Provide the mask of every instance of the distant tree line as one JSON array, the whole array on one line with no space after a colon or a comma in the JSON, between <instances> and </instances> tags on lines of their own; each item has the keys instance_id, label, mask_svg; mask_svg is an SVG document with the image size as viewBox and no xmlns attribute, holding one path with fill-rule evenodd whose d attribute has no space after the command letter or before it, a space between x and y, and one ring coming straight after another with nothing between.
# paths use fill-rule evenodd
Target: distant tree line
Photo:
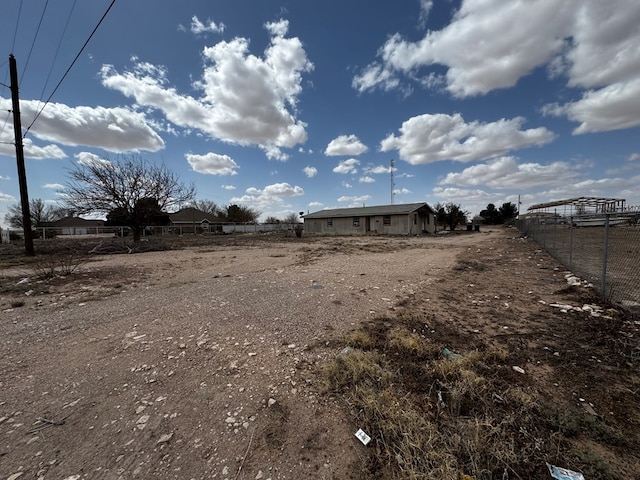
<instances>
[{"instance_id":1,"label":"distant tree line","mask_svg":"<svg viewBox=\"0 0 640 480\"><path fill-rule=\"evenodd\" d=\"M210 200L195 200L185 205L188 207L192 207L209 214L217 218L222 222L229 223L242 223L247 224L256 223L262 212L247 206L232 204L224 206L219 206L214 202Z\"/></svg>"},{"instance_id":2,"label":"distant tree line","mask_svg":"<svg viewBox=\"0 0 640 480\"><path fill-rule=\"evenodd\" d=\"M441 203L434 204L434 209L436 213L436 220L438 225L443 225L447 227L452 231L455 230L458 225L467 223L467 217L471 214L467 211L462 209L461 205L450 202L445 204Z\"/></svg>"},{"instance_id":3,"label":"distant tree line","mask_svg":"<svg viewBox=\"0 0 640 480\"><path fill-rule=\"evenodd\" d=\"M491 203L487 205L486 209L482 210L479 215L481 217L484 224L495 225L507 223L511 221L517 217L519 213L516 205L508 201L498 208L493 204Z\"/></svg>"},{"instance_id":4,"label":"distant tree line","mask_svg":"<svg viewBox=\"0 0 640 480\"><path fill-rule=\"evenodd\" d=\"M243 223L255 223L262 213L252 208L235 204L219 207L213 201L195 199L196 190L193 184L187 185L181 182L178 177L163 164L159 165L149 162L138 156L120 156L115 159L105 157L88 162L78 163L69 173L69 180L61 192L63 206L52 206L39 199L32 200L29 207L32 226L36 228L69 216L87 214L101 214L106 216L106 226L127 226L132 231L134 242L139 242L142 233L148 226L161 226L170 223L169 213L186 206L190 206L211 214L222 222ZM24 215L20 203L9 207L5 220L12 228L22 228Z\"/></svg>"},{"instance_id":5,"label":"distant tree line","mask_svg":"<svg viewBox=\"0 0 640 480\"><path fill-rule=\"evenodd\" d=\"M436 218L437 224L454 231L458 225L464 225L468 223L470 213L462 208L460 204L450 203L438 203L433 206L436 213ZM502 224L510 222L518 216L518 210L515 204L508 202L497 208L494 204L490 203L474 220L479 219L483 224L494 225Z\"/></svg>"},{"instance_id":6,"label":"distant tree line","mask_svg":"<svg viewBox=\"0 0 640 480\"><path fill-rule=\"evenodd\" d=\"M68 209L62 206L57 206L48 204L41 199L32 199L29 203L29 207L31 218L31 225L35 228L44 224L58 220L66 217L71 213ZM8 206L8 211L5 215L4 220L10 227L18 229L23 229L23 216L22 207L20 203Z\"/></svg>"}]
</instances>

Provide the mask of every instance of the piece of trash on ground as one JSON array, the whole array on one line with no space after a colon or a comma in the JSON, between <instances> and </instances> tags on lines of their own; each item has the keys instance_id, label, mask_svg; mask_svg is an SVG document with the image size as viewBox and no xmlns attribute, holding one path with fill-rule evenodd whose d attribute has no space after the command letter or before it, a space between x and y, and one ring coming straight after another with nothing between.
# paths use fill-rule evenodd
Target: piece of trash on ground
<instances>
[{"instance_id":1,"label":"piece of trash on ground","mask_svg":"<svg viewBox=\"0 0 640 480\"><path fill-rule=\"evenodd\" d=\"M519 373L523 374L525 373L524 369L520 368L522 367L516 366L512 366L513 370Z\"/></svg>"},{"instance_id":2,"label":"piece of trash on ground","mask_svg":"<svg viewBox=\"0 0 640 480\"><path fill-rule=\"evenodd\" d=\"M596 412L592 406L583 399L580 399L581 403L580 404L587 413L595 417L600 418L602 417Z\"/></svg>"},{"instance_id":3,"label":"piece of trash on ground","mask_svg":"<svg viewBox=\"0 0 640 480\"><path fill-rule=\"evenodd\" d=\"M456 359L460 358L460 355L455 353L451 351L447 348L444 348L442 351L443 356L450 359Z\"/></svg>"},{"instance_id":4,"label":"piece of trash on ground","mask_svg":"<svg viewBox=\"0 0 640 480\"><path fill-rule=\"evenodd\" d=\"M355 435L365 446L371 441L371 437L365 433L362 429L359 429L355 434Z\"/></svg>"},{"instance_id":5,"label":"piece of trash on ground","mask_svg":"<svg viewBox=\"0 0 640 480\"><path fill-rule=\"evenodd\" d=\"M552 477L558 480L586 480L582 473L576 472L570 470L555 466L551 465L547 463L547 466Z\"/></svg>"},{"instance_id":6,"label":"piece of trash on ground","mask_svg":"<svg viewBox=\"0 0 640 480\"><path fill-rule=\"evenodd\" d=\"M344 348L343 349L338 355L339 357L341 356L345 356L352 352L354 350L350 347L348 346Z\"/></svg>"}]
</instances>

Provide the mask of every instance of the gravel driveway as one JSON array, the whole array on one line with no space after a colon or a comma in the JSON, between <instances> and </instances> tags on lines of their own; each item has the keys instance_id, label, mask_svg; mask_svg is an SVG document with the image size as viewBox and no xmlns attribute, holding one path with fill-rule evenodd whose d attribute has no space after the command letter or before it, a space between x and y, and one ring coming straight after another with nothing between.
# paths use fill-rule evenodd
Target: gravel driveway
<instances>
[{"instance_id":1,"label":"gravel driveway","mask_svg":"<svg viewBox=\"0 0 640 480\"><path fill-rule=\"evenodd\" d=\"M292 240L240 246L215 246L143 254L106 256L86 265L72 280L56 286L30 280L33 292L22 307L7 308L7 296L3 296L0 419L0 478L204 478L348 478L353 475L359 448L337 400L321 395L314 365L334 354L341 335L368 319L389 314L400 300L429 288L443 270L451 270L456 254L479 242L491 242L491 234L479 236L452 236L448 238L329 238L308 243ZM19 281L26 272L3 272Z\"/></svg>"}]
</instances>

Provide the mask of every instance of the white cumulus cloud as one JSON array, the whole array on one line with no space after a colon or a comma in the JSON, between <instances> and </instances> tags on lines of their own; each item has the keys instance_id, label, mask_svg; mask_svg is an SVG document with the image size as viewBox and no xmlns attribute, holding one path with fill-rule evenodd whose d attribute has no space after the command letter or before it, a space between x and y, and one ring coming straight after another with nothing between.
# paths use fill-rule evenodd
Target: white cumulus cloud
<instances>
[{"instance_id":1,"label":"white cumulus cloud","mask_svg":"<svg viewBox=\"0 0 640 480\"><path fill-rule=\"evenodd\" d=\"M563 185L574 180L578 177L580 169L575 166L565 162L554 162L547 165L532 162L519 164L516 158L509 156L504 156L466 168L462 172L448 174L438 184L443 185L451 184L461 186L485 186L497 189L527 189L540 186Z\"/></svg>"},{"instance_id":2,"label":"white cumulus cloud","mask_svg":"<svg viewBox=\"0 0 640 480\"><path fill-rule=\"evenodd\" d=\"M543 109L544 113L560 116L567 116L570 120L580 123L574 130L573 134L581 134L630 128L640 125L640 118L638 114L640 110L640 78L624 82L620 82L595 90L588 90L580 100L562 105L554 104L546 105Z\"/></svg>"},{"instance_id":3,"label":"white cumulus cloud","mask_svg":"<svg viewBox=\"0 0 640 480\"><path fill-rule=\"evenodd\" d=\"M57 145L38 146L30 139L31 135L39 140L65 145L96 147L109 151L119 153L145 150L155 152L164 148L164 142L151 126L143 113L120 107L113 108L81 106L71 107L64 104L51 102L45 107L25 138L25 154L32 158L62 158L67 157ZM30 125L43 104L37 100L22 100L21 107L22 126ZM0 109L10 108L8 100L0 98ZM6 131L10 131L13 136L13 129L7 126Z\"/></svg>"},{"instance_id":4,"label":"white cumulus cloud","mask_svg":"<svg viewBox=\"0 0 640 480\"><path fill-rule=\"evenodd\" d=\"M265 187L261 189L254 187L247 188L243 196L231 198L230 202L235 203L244 204L261 209L268 208L272 208L275 206L284 206L286 198L304 195L304 188L297 186L292 186L287 183L276 183Z\"/></svg>"},{"instance_id":5,"label":"white cumulus cloud","mask_svg":"<svg viewBox=\"0 0 640 480\"><path fill-rule=\"evenodd\" d=\"M364 168L363 169L364 172L370 174L387 174L391 172L391 166L377 165L379 166L371 166L371 165ZM397 170L395 167L393 171Z\"/></svg>"},{"instance_id":6,"label":"white cumulus cloud","mask_svg":"<svg viewBox=\"0 0 640 480\"><path fill-rule=\"evenodd\" d=\"M198 17L194 15L191 20L190 31L196 35L206 33L223 33L226 27L223 23L216 23L212 20L208 19L206 23L202 22Z\"/></svg>"},{"instance_id":7,"label":"white cumulus cloud","mask_svg":"<svg viewBox=\"0 0 640 480\"><path fill-rule=\"evenodd\" d=\"M347 174L354 174L358 172L357 167L360 163L356 158L352 158L341 161L336 167L332 168L334 173Z\"/></svg>"},{"instance_id":8,"label":"white cumulus cloud","mask_svg":"<svg viewBox=\"0 0 640 480\"><path fill-rule=\"evenodd\" d=\"M325 150L325 155L330 156L357 156L367 151L368 147L361 142L358 137L352 134L353 135L341 135L330 141Z\"/></svg>"},{"instance_id":9,"label":"white cumulus cloud","mask_svg":"<svg viewBox=\"0 0 640 480\"><path fill-rule=\"evenodd\" d=\"M302 91L302 74L314 69L298 37L286 38L288 21L283 20L265 25L273 37L261 58L249 52L249 39L237 37L230 41L223 41L203 49L204 66L201 79L193 85L202 93L198 98L179 92L168 84L166 69L141 62L136 63L132 71L118 72L113 66L105 65L101 69L102 84L134 99L137 106L156 109L174 124L185 129L196 129L213 138L232 144L258 146L264 150L268 158L287 160L281 148L291 148L307 140L306 124L295 117L297 101Z\"/></svg>"},{"instance_id":10,"label":"white cumulus cloud","mask_svg":"<svg viewBox=\"0 0 640 480\"><path fill-rule=\"evenodd\" d=\"M211 152L203 155L191 154L185 154L185 157L194 171L201 173L215 175L237 175L238 164L233 159L226 155L222 155Z\"/></svg>"},{"instance_id":11,"label":"white cumulus cloud","mask_svg":"<svg viewBox=\"0 0 640 480\"><path fill-rule=\"evenodd\" d=\"M494 122L484 123L476 122L466 123L460 114L449 115L445 114L425 114L411 118L403 123L398 136L391 134L381 142L381 151L398 150L401 159L413 165L430 163L446 160L465 162L486 159L503 155L509 151L546 144L554 140L554 134L545 128L541 127L522 131L523 118L503 119Z\"/></svg>"},{"instance_id":12,"label":"white cumulus cloud","mask_svg":"<svg viewBox=\"0 0 640 480\"><path fill-rule=\"evenodd\" d=\"M13 196L12 195L1 192L0 193L0 201L9 202L17 201L15 200L17 199Z\"/></svg>"},{"instance_id":13,"label":"white cumulus cloud","mask_svg":"<svg viewBox=\"0 0 640 480\"><path fill-rule=\"evenodd\" d=\"M92 165L98 163L105 165L110 165L111 163L110 161L93 153L89 152L81 152L73 156L77 159L77 163L83 165Z\"/></svg>"},{"instance_id":14,"label":"white cumulus cloud","mask_svg":"<svg viewBox=\"0 0 640 480\"><path fill-rule=\"evenodd\" d=\"M635 0L546 0L506 2L502 0L463 0L450 23L440 30L429 30L419 41L411 41L396 33L390 36L378 52L378 58L353 78L353 87L362 92L378 88L385 90L403 88L404 83L414 80L428 88L440 88L440 80L431 67L438 65L447 68L442 80L450 94L460 98L488 93L492 90L511 87L535 69L546 66L550 75L566 77L568 86L584 89L584 99L569 103L557 111L580 123L575 134L625 128L640 125L640 117L630 118L629 110L637 109L637 100L630 105L625 103L627 99L637 99L640 92L637 79L640 75L640 3ZM430 2L421 1L422 14L430 9Z\"/></svg>"},{"instance_id":15,"label":"white cumulus cloud","mask_svg":"<svg viewBox=\"0 0 640 480\"><path fill-rule=\"evenodd\" d=\"M369 195L364 195L360 196L342 196L337 199L338 202L343 203L349 203L355 206L359 206L363 203L369 200L372 197ZM356 204L360 204L360 205L356 205Z\"/></svg>"},{"instance_id":16,"label":"white cumulus cloud","mask_svg":"<svg viewBox=\"0 0 640 480\"><path fill-rule=\"evenodd\" d=\"M318 172L317 168L309 166L306 166L303 170L305 174L308 178L312 178L316 176Z\"/></svg>"}]
</instances>

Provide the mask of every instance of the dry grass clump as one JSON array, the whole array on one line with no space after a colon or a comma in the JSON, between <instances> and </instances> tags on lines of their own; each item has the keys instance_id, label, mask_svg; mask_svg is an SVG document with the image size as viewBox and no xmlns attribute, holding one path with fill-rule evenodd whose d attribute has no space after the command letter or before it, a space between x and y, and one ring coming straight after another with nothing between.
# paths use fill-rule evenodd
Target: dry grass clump
<instances>
[{"instance_id":1,"label":"dry grass clump","mask_svg":"<svg viewBox=\"0 0 640 480\"><path fill-rule=\"evenodd\" d=\"M487 264L474 260L462 259L464 260L459 260L457 264L452 268L457 271L466 271L470 270L479 271L483 271L487 269Z\"/></svg>"},{"instance_id":2,"label":"dry grass clump","mask_svg":"<svg viewBox=\"0 0 640 480\"><path fill-rule=\"evenodd\" d=\"M549 447L540 437L537 427L541 409L537 393L518 386L510 386L498 381L495 372L505 368L505 351L474 351L444 356L443 349L413 327L382 319L348 335L349 346L321 369L326 391L344 399L354 416L355 427L364 429L372 438L370 454L365 467L366 473L376 478L439 480L471 477L477 480L499 478L536 478L544 472L543 450Z\"/></svg>"},{"instance_id":3,"label":"dry grass clump","mask_svg":"<svg viewBox=\"0 0 640 480\"><path fill-rule=\"evenodd\" d=\"M393 329L387 334L388 346L389 349L401 355L412 355L418 357L430 357L438 354L440 350L439 347L426 341L425 337L415 332L402 327L398 327Z\"/></svg>"}]
</instances>

